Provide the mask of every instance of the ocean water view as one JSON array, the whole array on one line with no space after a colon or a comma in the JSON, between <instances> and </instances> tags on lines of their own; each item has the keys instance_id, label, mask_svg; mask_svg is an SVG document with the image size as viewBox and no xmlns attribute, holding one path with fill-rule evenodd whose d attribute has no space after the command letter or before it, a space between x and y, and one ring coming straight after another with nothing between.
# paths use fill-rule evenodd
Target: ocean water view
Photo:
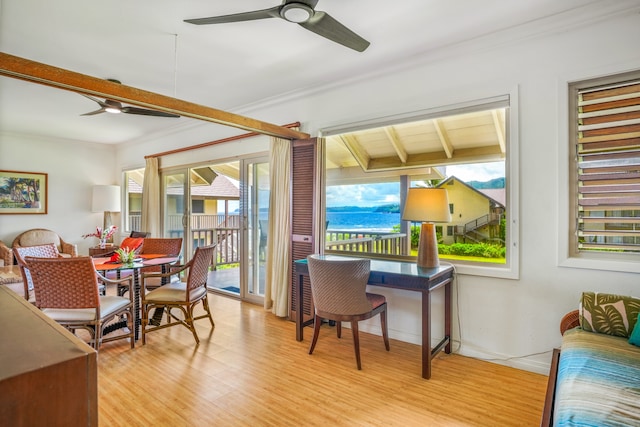
<instances>
[{"instance_id":1,"label":"ocean water view","mask_svg":"<svg viewBox=\"0 0 640 427\"><path fill-rule=\"evenodd\" d=\"M374 212L359 211L355 212L335 212L327 211L326 218L328 222L328 230L351 230L374 231L392 231L393 226L400 225L400 213Z\"/></svg>"}]
</instances>

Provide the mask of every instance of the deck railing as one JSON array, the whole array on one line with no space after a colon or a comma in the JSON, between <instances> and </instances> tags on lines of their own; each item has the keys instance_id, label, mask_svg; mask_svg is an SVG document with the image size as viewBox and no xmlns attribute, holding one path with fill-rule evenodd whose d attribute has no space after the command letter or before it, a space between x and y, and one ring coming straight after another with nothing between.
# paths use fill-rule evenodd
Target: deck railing
<instances>
[{"instance_id":1,"label":"deck railing","mask_svg":"<svg viewBox=\"0 0 640 427\"><path fill-rule=\"evenodd\" d=\"M407 255L408 247L406 234L402 233L349 230L338 230L330 229L326 233L325 249L334 251L367 253L383 255Z\"/></svg>"},{"instance_id":2,"label":"deck railing","mask_svg":"<svg viewBox=\"0 0 640 427\"><path fill-rule=\"evenodd\" d=\"M240 262L239 244L240 240L240 215L211 215L197 214L191 216L191 236L192 248L208 245L217 241L217 265L234 264ZM406 234L402 233L331 229L326 232L325 248L329 250L349 253L354 252L384 255L407 255L408 246ZM182 215L170 215L167 219L167 236L172 237L184 237L182 222ZM140 215L129 215L129 225L132 230L140 230Z\"/></svg>"}]
</instances>

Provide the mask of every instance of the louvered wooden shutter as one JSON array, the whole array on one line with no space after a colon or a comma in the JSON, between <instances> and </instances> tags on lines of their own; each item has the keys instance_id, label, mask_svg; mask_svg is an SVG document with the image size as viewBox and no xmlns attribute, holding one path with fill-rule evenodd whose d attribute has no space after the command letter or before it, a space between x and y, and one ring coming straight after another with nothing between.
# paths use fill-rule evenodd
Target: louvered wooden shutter
<instances>
[{"instance_id":1,"label":"louvered wooden shutter","mask_svg":"<svg viewBox=\"0 0 640 427\"><path fill-rule=\"evenodd\" d=\"M316 195L314 190L317 173L316 167L317 139L313 138L308 140L297 140L292 143L291 183L292 199L292 228L292 244L291 248L292 256L292 271L294 271L293 264L295 260L303 259L316 251L317 240L314 234ZM313 309L309 279L306 277L303 284L304 290L302 305L303 317L303 322L313 318ZM290 286L290 306L291 320L295 320L297 293L297 276L292 274Z\"/></svg>"},{"instance_id":2,"label":"louvered wooden shutter","mask_svg":"<svg viewBox=\"0 0 640 427\"><path fill-rule=\"evenodd\" d=\"M577 152L578 184L577 219L578 251L598 251L640 253L640 79L599 87L578 89L578 127Z\"/></svg>"}]
</instances>

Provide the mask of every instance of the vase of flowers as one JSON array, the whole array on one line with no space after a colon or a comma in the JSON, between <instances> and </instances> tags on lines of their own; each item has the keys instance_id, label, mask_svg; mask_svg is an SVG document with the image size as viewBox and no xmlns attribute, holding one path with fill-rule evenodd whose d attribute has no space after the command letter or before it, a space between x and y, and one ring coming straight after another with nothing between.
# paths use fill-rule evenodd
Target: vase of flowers
<instances>
[{"instance_id":1,"label":"vase of flowers","mask_svg":"<svg viewBox=\"0 0 640 427\"><path fill-rule=\"evenodd\" d=\"M96 227L96 231L94 233L88 234L82 236L83 238L92 237L98 237L99 241L100 248L103 249L106 247L106 243L109 238L111 238L117 229L117 227L113 225L109 227L104 229L101 227Z\"/></svg>"}]
</instances>

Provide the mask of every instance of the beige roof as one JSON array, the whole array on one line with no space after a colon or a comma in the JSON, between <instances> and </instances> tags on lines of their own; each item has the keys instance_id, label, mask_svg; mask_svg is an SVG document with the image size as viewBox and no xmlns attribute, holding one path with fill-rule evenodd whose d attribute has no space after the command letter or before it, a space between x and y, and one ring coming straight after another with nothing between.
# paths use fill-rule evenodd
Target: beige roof
<instances>
[{"instance_id":1,"label":"beige roof","mask_svg":"<svg viewBox=\"0 0 640 427\"><path fill-rule=\"evenodd\" d=\"M239 199L239 190L237 181L231 180L222 175L218 175L213 181L211 185L192 185L191 190L192 197L204 197L213 199L230 200L235 200ZM142 193L142 188L137 182L132 179L129 179L129 193ZM183 190L178 187L168 187L168 194L180 194Z\"/></svg>"}]
</instances>

